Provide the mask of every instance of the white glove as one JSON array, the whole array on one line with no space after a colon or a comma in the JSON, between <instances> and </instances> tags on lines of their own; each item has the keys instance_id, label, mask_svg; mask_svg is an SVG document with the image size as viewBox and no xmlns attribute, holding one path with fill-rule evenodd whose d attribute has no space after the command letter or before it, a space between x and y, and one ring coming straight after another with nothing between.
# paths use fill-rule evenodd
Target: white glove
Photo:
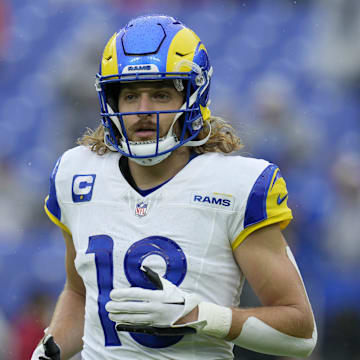
<instances>
[{"instance_id":1,"label":"white glove","mask_svg":"<svg viewBox=\"0 0 360 360\"><path fill-rule=\"evenodd\" d=\"M60 349L59 347L54 340L52 335L48 334L47 333L41 342L34 351L32 355L31 360L60 360Z\"/></svg>"},{"instance_id":2,"label":"white glove","mask_svg":"<svg viewBox=\"0 0 360 360\"><path fill-rule=\"evenodd\" d=\"M203 328L207 324L206 320L193 322L179 325L174 325L178 320L192 311L202 300L196 295L185 291L176 286L147 267L143 265L142 269L149 279L157 286L158 290L145 289L136 287L121 289L115 289L111 291L110 296L112 300L107 303L105 307L109 314L109 318L116 323L116 327L118 331L140 332L158 335L182 335L195 332Z\"/></svg>"}]
</instances>

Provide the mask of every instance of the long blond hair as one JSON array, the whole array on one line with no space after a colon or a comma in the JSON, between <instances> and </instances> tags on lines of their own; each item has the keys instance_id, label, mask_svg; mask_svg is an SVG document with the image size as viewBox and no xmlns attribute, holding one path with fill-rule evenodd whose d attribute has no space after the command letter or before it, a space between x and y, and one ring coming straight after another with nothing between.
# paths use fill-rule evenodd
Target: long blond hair
<instances>
[{"instance_id":1,"label":"long blond hair","mask_svg":"<svg viewBox=\"0 0 360 360\"><path fill-rule=\"evenodd\" d=\"M215 116L211 116L209 120L211 127L211 134L209 140L204 145L193 148L197 153L201 154L209 152L219 152L227 154L240 150L243 146L241 139L237 136L234 128L227 122L223 118ZM99 155L103 155L111 150L106 145L104 141L104 129L101 124L94 130L88 128L84 134L78 139L77 143L88 147ZM208 133L208 126L204 126L198 135L198 139L202 139L206 137Z\"/></svg>"}]
</instances>

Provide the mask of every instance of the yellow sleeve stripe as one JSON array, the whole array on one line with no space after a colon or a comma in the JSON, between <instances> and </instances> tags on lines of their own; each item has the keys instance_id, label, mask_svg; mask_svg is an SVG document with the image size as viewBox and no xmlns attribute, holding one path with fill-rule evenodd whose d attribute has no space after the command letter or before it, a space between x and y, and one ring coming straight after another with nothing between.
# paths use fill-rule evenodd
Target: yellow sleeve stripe
<instances>
[{"instance_id":1,"label":"yellow sleeve stripe","mask_svg":"<svg viewBox=\"0 0 360 360\"><path fill-rule=\"evenodd\" d=\"M60 222L50 211L47 207L46 203L49 197L48 195L45 200L44 209L47 215L53 223L54 223L58 226L63 230L69 234L72 235L70 231L67 226Z\"/></svg>"},{"instance_id":2,"label":"yellow sleeve stripe","mask_svg":"<svg viewBox=\"0 0 360 360\"><path fill-rule=\"evenodd\" d=\"M276 175L277 177L278 171L279 173L279 168L277 168L274 172L274 173L271 180L269 190L271 190L273 188L275 181L274 182Z\"/></svg>"},{"instance_id":3,"label":"yellow sleeve stripe","mask_svg":"<svg viewBox=\"0 0 360 360\"><path fill-rule=\"evenodd\" d=\"M238 236L235 240L232 245L232 249L235 250L246 238L248 236L256 230L269 225L277 223L280 223L280 227L282 230L285 229L293 217L290 209L286 209L288 210L279 214L273 217L267 219L258 223L252 225L244 229Z\"/></svg>"}]
</instances>

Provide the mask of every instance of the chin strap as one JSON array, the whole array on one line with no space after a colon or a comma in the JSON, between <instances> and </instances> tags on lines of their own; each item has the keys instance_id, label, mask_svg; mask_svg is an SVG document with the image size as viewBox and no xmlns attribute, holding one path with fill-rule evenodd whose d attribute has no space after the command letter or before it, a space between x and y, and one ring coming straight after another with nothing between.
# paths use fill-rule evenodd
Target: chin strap
<instances>
[{"instance_id":1,"label":"chin strap","mask_svg":"<svg viewBox=\"0 0 360 360\"><path fill-rule=\"evenodd\" d=\"M133 155L141 156L145 156L150 153L155 153L156 149L157 141L156 140L149 142L129 142L130 149ZM170 156L171 152L167 152L167 153L153 157L145 158L137 158L129 157L129 161L130 160L137 163L143 166L153 166L161 162ZM175 135L167 136L163 138L159 139L158 151L161 152L178 144L179 143ZM127 146L126 142L121 139L122 146Z\"/></svg>"},{"instance_id":2,"label":"chin strap","mask_svg":"<svg viewBox=\"0 0 360 360\"><path fill-rule=\"evenodd\" d=\"M133 143L135 142L128 142L131 147L132 154L137 155L149 153L152 148L155 153L156 145L156 139L153 143L143 142ZM167 152L167 153L153 157L145 158L135 158L129 157L129 160L133 161L143 166L152 166L157 164L164 160L169 156L170 156L171 152ZM159 152L163 151L174 146L179 143L176 136L174 135L167 136L159 140ZM211 126L208 122L209 130L207 135L204 139L188 141L188 142L181 146L194 147L201 146L207 142L211 135ZM122 139L122 143L127 146L126 144Z\"/></svg>"},{"instance_id":3,"label":"chin strap","mask_svg":"<svg viewBox=\"0 0 360 360\"><path fill-rule=\"evenodd\" d=\"M204 139L200 140L192 140L184 144L183 146L197 147L198 146L204 145L209 139L211 135L211 125L209 122L208 125L209 131L207 135Z\"/></svg>"}]
</instances>

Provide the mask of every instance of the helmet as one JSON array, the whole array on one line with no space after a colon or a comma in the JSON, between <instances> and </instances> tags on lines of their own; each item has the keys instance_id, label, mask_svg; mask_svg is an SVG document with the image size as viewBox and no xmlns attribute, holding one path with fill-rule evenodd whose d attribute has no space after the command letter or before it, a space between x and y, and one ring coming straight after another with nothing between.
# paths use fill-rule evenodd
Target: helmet
<instances>
[{"instance_id":1,"label":"helmet","mask_svg":"<svg viewBox=\"0 0 360 360\"><path fill-rule=\"evenodd\" d=\"M196 138L201 130L210 118L209 99L210 80L212 72L206 48L195 33L173 17L156 15L139 17L132 20L110 38L103 52L99 72L96 76L96 87L99 97L105 145L112 151L117 151L144 166L155 165L169 156L171 152L181 146L201 146L208 140L211 130L209 125L209 132L205 138L200 140ZM156 114L157 120L157 139L133 142L128 139L123 120L123 115L144 114L145 112L122 113L118 111L118 98L122 83L141 81L160 81L162 80L173 81L174 87L185 94L183 104L180 108L167 111L152 111L145 114ZM161 113L174 113L174 120L167 134L161 138L159 134L159 117ZM180 122L181 136L174 134L173 128L176 121Z\"/></svg>"}]
</instances>

